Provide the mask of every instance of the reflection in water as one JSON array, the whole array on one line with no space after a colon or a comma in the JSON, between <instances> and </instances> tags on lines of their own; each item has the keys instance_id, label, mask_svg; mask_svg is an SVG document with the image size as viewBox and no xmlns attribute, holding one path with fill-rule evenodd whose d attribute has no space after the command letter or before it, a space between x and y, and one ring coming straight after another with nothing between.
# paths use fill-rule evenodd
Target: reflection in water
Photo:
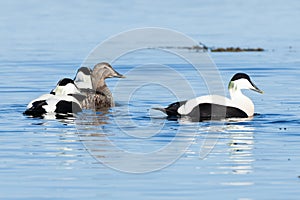
<instances>
[{"instance_id":1,"label":"reflection in water","mask_svg":"<svg viewBox=\"0 0 300 200\"><path fill-rule=\"evenodd\" d=\"M254 143L253 140L253 134L254 130L252 126L249 126L248 122L251 123L252 117L251 118L235 119L230 119L222 121L212 121L202 122L202 125L199 130L199 136L198 140L202 138L202 145L200 146L199 155L202 160L210 153L216 153L218 145L224 145L229 146L228 153L229 151L229 157L225 161L225 163L220 164L219 169L221 169L222 173L245 174L251 173L253 168L251 163L254 161L252 152ZM181 118L178 123L185 125L193 123L187 118ZM224 148L222 148L221 152L217 152L217 153L227 157L224 153ZM197 155L197 152L193 152L193 155ZM213 171L212 173L217 173Z\"/></svg>"},{"instance_id":2,"label":"reflection in water","mask_svg":"<svg viewBox=\"0 0 300 200\"><path fill-rule=\"evenodd\" d=\"M234 174L247 174L252 172L253 168L253 128L247 121L241 122L224 121L220 122L209 122L193 123L186 121L170 121L159 118L136 117L132 122L132 116L124 111L125 107L120 106L105 112L84 112L76 121L77 130L81 140L89 151L97 160L106 165L123 166L124 169L141 168L136 171L142 172L142 168L148 169L152 167L156 169L157 165L163 163L166 165L171 164L170 157L176 157L173 162L184 153L190 158L197 157L203 152L211 153L212 155L217 154L222 157L224 161L216 165L217 168L212 169L211 173ZM146 137L146 133L151 131L157 133ZM188 146L192 144L199 146L196 150ZM145 157L131 157L131 154L138 155L145 155ZM161 154L158 154L167 147L171 149ZM224 146L230 147L224 153ZM157 153L155 158L151 153ZM219 151L218 146L223 146ZM202 140L202 146L198 141ZM134 113L135 116L139 115Z\"/></svg>"},{"instance_id":3,"label":"reflection in water","mask_svg":"<svg viewBox=\"0 0 300 200\"><path fill-rule=\"evenodd\" d=\"M24 143L22 149L26 149L26 151L14 152L14 155L9 157L18 156L22 156L24 157L22 164L35 167L39 170L39 166L55 167L56 170L72 169L75 167L80 166L80 162L87 162L82 158L85 153L82 143L78 140L78 136L76 134L76 130L74 124L74 120L69 119L57 120L31 119L26 121L26 123L30 122L31 126L27 126L24 124L23 126L26 131L26 143ZM63 179L67 177L63 175L59 178Z\"/></svg>"},{"instance_id":4,"label":"reflection in water","mask_svg":"<svg viewBox=\"0 0 300 200\"><path fill-rule=\"evenodd\" d=\"M229 146L229 155L223 162L219 168L222 170L222 173L229 174L235 174L239 175L248 174L253 172L253 164L254 160L253 155L253 148L254 142L253 137L254 131L253 127L250 127L246 125L242 125L238 123L234 124L230 123L225 126L226 130L224 133L227 141L226 144L222 143ZM231 179L231 180L221 182L220 185L235 186L246 186L253 185L255 182L247 180L243 181L239 180L237 181Z\"/></svg>"},{"instance_id":5,"label":"reflection in water","mask_svg":"<svg viewBox=\"0 0 300 200\"><path fill-rule=\"evenodd\" d=\"M109 120L109 116L111 113L111 111L107 109L101 111L95 112L91 110L85 110L81 113L80 113L76 119L76 124L81 128L86 127L88 127L83 125L87 125L92 126L90 125L96 126L103 125L107 124Z\"/></svg>"},{"instance_id":6,"label":"reflection in water","mask_svg":"<svg viewBox=\"0 0 300 200\"><path fill-rule=\"evenodd\" d=\"M86 111L80 114L76 120L76 126L78 133L79 137L80 137L84 144L88 144L89 141L94 142L98 142L96 143L100 146L104 144L102 143L105 142L105 138L107 135L103 130L103 126L107 124L108 124L110 112L108 110L101 112L94 112L90 110L86 110ZM86 147L89 148L89 146Z\"/></svg>"},{"instance_id":7,"label":"reflection in water","mask_svg":"<svg viewBox=\"0 0 300 200\"><path fill-rule=\"evenodd\" d=\"M200 128L198 132L197 140L196 145L199 148L191 148L188 153L190 157L195 157L199 156L201 163L199 163L199 169L204 168L203 170L208 169L210 174L214 174L221 175L230 174L241 175L248 174L253 172L253 164L254 160L253 155L254 137L253 135L255 130L254 129L251 121L247 122L231 122L227 121L222 124L221 122L204 122ZM245 186L255 184L251 181L246 180L244 181L235 181L235 177L231 177L231 178L225 181L220 182L221 185L240 186ZM212 149L210 153L205 157L201 157L201 151L205 151L205 149ZM219 162L210 164L211 160L215 160ZM200 146L200 153L196 152L199 151Z\"/></svg>"},{"instance_id":8,"label":"reflection in water","mask_svg":"<svg viewBox=\"0 0 300 200\"><path fill-rule=\"evenodd\" d=\"M253 155L253 151L252 153L253 147L253 129L252 127L248 127L241 125L228 125L227 128L228 134L230 141L228 144L230 148L230 155L227 161L231 166L229 166L229 170L230 168L234 174L246 174L251 173L253 168L252 165L253 160L254 162Z\"/></svg>"},{"instance_id":9,"label":"reflection in water","mask_svg":"<svg viewBox=\"0 0 300 200\"><path fill-rule=\"evenodd\" d=\"M118 106L118 107L100 112L94 112L89 110L85 110L75 119L60 119L59 121L64 125L73 125L75 122L79 139L96 159L102 162L127 162L124 158L120 161L120 154L127 152L132 152L138 154L146 154L150 152L158 152L167 146L174 147L160 155L142 160L135 160L131 161L137 163L155 168L157 164L165 162L169 158L176 155L175 161L178 157L184 153L190 158L199 157L203 159L201 153L206 152L209 156L213 155L221 156L222 161L210 170L212 174L250 174L253 170L252 162L254 162L253 153L253 132L255 131L251 125L251 119L238 122L236 120L213 122L207 122L195 123L183 118L178 121L170 121L157 117L145 117L143 113L125 113L126 106ZM69 155L74 150L67 146L62 146L59 150L61 155ZM46 124L52 122L46 119L45 122L38 125L49 126ZM192 144L198 148L194 149L188 146ZM146 133L152 132L156 134L150 135ZM128 161L127 165L134 165ZM132 120L132 114L136 117ZM163 165L171 164L171 161ZM70 141L65 138L64 142ZM228 147L226 152L223 148ZM63 138L67 136L64 132ZM74 137L74 131L71 135ZM227 185L232 183L223 183ZM76 140L73 138L71 142Z\"/></svg>"},{"instance_id":10,"label":"reflection in water","mask_svg":"<svg viewBox=\"0 0 300 200\"><path fill-rule=\"evenodd\" d=\"M212 142L204 142L200 149L210 148L214 141L215 142L215 146L211 154L221 154L223 158L226 158L224 163L219 163L218 170L210 172L213 174L217 173L226 174L230 173L237 174L247 174L252 172L253 152L253 128L246 125L242 125L241 122L236 122L234 123L230 122L226 122L224 125L213 122L215 123L209 123L209 126L201 127L200 132L205 136L204 140L209 140ZM229 147L228 151L229 155L224 152L224 147L225 145ZM223 147L219 150L218 146Z\"/></svg>"},{"instance_id":11,"label":"reflection in water","mask_svg":"<svg viewBox=\"0 0 300 200\"><path fill-rule=\"evenodd\" d=\"M102 163L117 170L135 173L141 173L159 170L171 164L178 159L181 155L185 153L187 148L194 140L197 130L198 124L186 126L179 126L177 122L169 122L159 118L146 117L140 113L134 113L134 121L131 114L125 112L126 106L113 108L109 113L98 113L97 115L89 113L85 113L81 118L76 121L77 128L82 141L92 156Z\"/></svg>"}]
</instances>

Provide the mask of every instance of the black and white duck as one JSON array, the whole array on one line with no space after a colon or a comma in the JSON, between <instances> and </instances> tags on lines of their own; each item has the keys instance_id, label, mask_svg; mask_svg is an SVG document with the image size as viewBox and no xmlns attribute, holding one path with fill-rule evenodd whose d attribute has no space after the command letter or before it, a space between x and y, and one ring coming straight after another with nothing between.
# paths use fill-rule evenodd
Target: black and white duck
<instances>
[{"instance_id":1,"label":"black and white duck","mask_svg":"<svg viewBox=\"0 0 300 200\"><path fill-rule=\"evenodd\" d=\"M181 117L186 116L190 117L193 121L214 120L218 120L228 118L246 118L254 116L254 105L250 98L249 98L240 91L244 89L249 89L260 93L264 93L253 83L248 75L244 73L236 73L232 78L229 83L228 88L230 95L230 100L229 98L217 95L210 95L202 96L189 100L179 102L171 103L168 107L164 108L153 108L163 112L171 118L177 118Z\"/></svg>"},{"instance_id":2,"label":"black and white duck","mask_svg":"<svg viewBox=\"0 0 300 200\"><path fill-rule=\"evenodd\" d=\"M49 94L45 94L33 100L28 104L26 109L24 113L25 115L29 115L35 117L43 117L44 115L51 114L64 116L68 116L82 111L82 108L80 102L86 97L82 95L72 79L64 78L59 81L56 86Z\"/></svg>"},{"instance_id":3,"label":"black and white duck","mask_svg":"<svg viewBox=\"0 0 300 200\"><path fill-rule=\"evenodd\" d=\"M80 67L77 71L76 76L75 74L74 82L78 88L84 90L84 89L88 89L92 90L93 89L91 77L92 71L90 68L86 67Z\"/></svg>"}]
</instances>

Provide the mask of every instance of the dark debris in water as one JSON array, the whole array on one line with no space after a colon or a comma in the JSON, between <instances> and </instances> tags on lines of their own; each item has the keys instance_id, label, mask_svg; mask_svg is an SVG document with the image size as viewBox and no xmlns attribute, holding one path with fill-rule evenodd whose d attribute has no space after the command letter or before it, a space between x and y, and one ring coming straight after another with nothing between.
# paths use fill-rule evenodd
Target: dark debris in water
<instances>
[{"instance_id":1,"label":"dark debris in water","mask_svg":"<svg viewBox=\"0 0 300 200\"><path fill-rule=\"evenodd\" d=\"M181 49L192 50L198 52L218 52L260 52L265 51L264 49L259 47L260 48L251 48L233 47L216 47L218 48L212 47L208 47L205 45L201 43L199 44L201 45L187 46L170 46L160 47L158 48L169 49Z\"/></svg>"},{"instance_id":2,"label":"dark debris in water","mask_svg":"<svg viewBox=\"0 0 300 200\"><path fill-rule=\"evenodd\" d=\"M167 49L180 49L189 50L193 50L197 52L202 51L200 52L205 52L209 51L209 48L205 46L202 46L197 45L193 46L168 46L160 47L158 48Z\"/></svg>"},{"instance_id":3,"label":"dark debris in water","mask_svg":"<svg viewBox=\"0 0 300 200\"><path fill-rule=\"evenodd\" d=\"M212 47L211 52L261 52L265 50L262 48L248 48L232 47L229 47L225 48L213 48Z\"/></svg>"}]
</instances>

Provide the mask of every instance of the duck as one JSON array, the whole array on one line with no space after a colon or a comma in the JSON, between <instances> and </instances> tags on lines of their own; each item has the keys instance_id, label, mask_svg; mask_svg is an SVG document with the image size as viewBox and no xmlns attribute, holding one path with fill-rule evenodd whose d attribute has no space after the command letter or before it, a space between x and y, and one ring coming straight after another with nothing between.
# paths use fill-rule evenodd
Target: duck
<instances>
[{"instance_id":1,"label":"duck","mask_svg":"<svg viewBox=\"0 0 300 200\"><path fill-rule=\"evenodd\" d=\"M42 117L48 114L54 114L58 116L70 116L77 113L82 111L82 108L80 102L86 97L82 95L72 79L68 78L64 78L59 81L54 89L50 93L42 95L28 103L27 107L23 114L25 115L29 115L33 117Z\"/></svg>"},{"instance_id":2,"label":"duck","mask_svg":"<svg viewBox=\"0 0 300 200\"><path fill-rule=\"evenodd\" d=\"M89 67L80 67L77 71L75 76L73 80L77 87L81 90L89 89L91 90L93 89L91 77L92 71Z\"/></svg>"},{"instance_id":3,"label":"duck","mask_svg":"<svg viewBox=\"0 0 300 200\"><path fill-rule=\"evenodd\" d=\"M89 87L82 88L80 89L86 96L86 97L81 104L83 108L87 109L91 109L100 110L109 108L115 106L114 100L111 92L107 86L105 80L108 78L114 78L112 77L121 78L125 78L125 76L119 73L115 70L113 68L109 63L105 62L101 62L101 63L96 64L93 69L92 71L91 69L90 80L88 77L86 82L90 82L88 81L91 80L91 85L87 84L85 85ZM75 80L79 79L75 77ZM78 83L78 81L75 81L76 82ZM78 72L77 75L78 77Z\"/></svg>"},{"instance_id":4,"label":"duck","mask_svg":"<svg viewBox=\"0 0 300 200\"><path fill-rule=\"evenodd\" d=\"M244 95L241 90L249 89L262 94L263 92L253 83L248 75L244 73L236 73L231 79L228 85L228 89L230 94L230 98L218 95L208 95L202 96L188 100L173 103L169 105L165 108L153 108L153 109L161 111L166 114L167 114L169 119L174 119L182 117L190 117L192 121L217 120L232 118L246 118L253 117L254 113L254 105L251 99Z\"/></svg>"}]
</instances>

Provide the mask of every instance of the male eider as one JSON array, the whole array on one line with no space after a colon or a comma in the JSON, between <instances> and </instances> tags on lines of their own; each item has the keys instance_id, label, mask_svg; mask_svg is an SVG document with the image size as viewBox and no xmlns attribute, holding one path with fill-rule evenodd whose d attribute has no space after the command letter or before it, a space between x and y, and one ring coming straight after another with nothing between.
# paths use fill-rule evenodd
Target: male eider
<instances>
[{"instance_id":1,"label":"male eider","mask_svg":"<svg viewBox=\"0 0 300 200\"><path fill-rule=\"evenodd\" d=\"M112 94L105 82L105 79L115 77L119 78L123 78L126 77L122 75L113 69L111 65L105 62L103 62L95 65L93 69L91 74L92 90L82 90L86 95L87 93L87 97L82 103L82 107L88 109L95 109L97 110L106 109L115 105L114 103Z\"/></svg>"},{"instance_id":2,"label":"male eider","mask_svg":"<svg viewBox=\"0 0 300 200\"><path fill-rule=\"evenodd\" d=\"M76 75L75 76L74 81L76 85L79 89L93 89L91 77L92 71L90 68L86 67L80 67L77 71Z\"/></svg>"},{"instance_id":3,"label":"male eider","mask_svg":"<svg viewBox=\"0 0 300 200\"><path fill-rule=\"evenodd\" d=\"M46 114L55 114L68 116L68 115L82 111L82 109L79 101L81 101L85 98L80 92L72 79L64 78L58 82L56 88L51 91L50 94L45 94L31 101L27 106L27 108L23 114L28 115L35 117L41 117Z\"/></svg>"},{"instance_id":4,"label":"male eider","mask_svg":"<svg viewBox=\"0 0 300 200\"><path fill-rule=\"evenodd\" d=\"M166 108L153 108L159 110L167 114L171 118L176 118L184 116L190 117L193 121L214 120L218 120L228 118L246 118L254 116L254 104L249 98L242 94L241 89L249 89L261 93L263 93L250 79L248 75L244 73L236 73L232 78L229 83L228 87L231 99L222 96L216 95L208 95L195 98L190 100L172 103Z\"/></svg>"}]
</instances>

